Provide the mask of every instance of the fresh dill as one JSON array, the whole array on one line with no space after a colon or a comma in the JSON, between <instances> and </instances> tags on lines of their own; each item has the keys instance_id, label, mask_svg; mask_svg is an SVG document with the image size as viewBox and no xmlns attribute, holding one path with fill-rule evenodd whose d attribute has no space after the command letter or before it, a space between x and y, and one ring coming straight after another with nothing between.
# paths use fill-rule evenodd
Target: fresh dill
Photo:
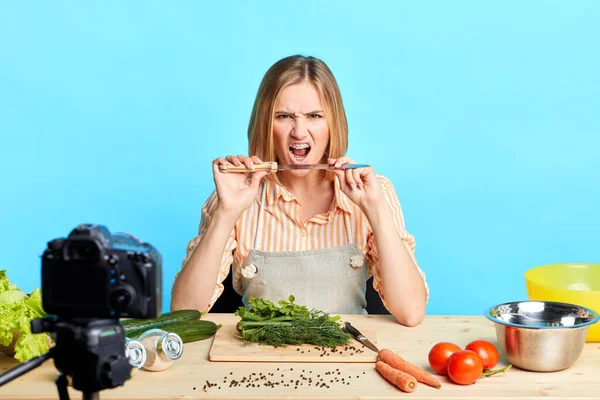
<instances>
[{"instance_id":1,"label":"fresh dill","mask_svg":"<svg viewBox=\"0 0 600 400\"><path fill-rule=\"evenodd\" d=\"M352 337L342 330L339 322L340 316L332 316L320 310L310 310L305 306L294 304L295 297L291 294L288 300L280 300L277 305L267 299L251 297L249 301L249 308L241 307L234 313L241 318L236 327L243 341L252 342L279 347L290 345L311 344L324 347L333 347L347 344Z\"/></svg>"}]
</instances>

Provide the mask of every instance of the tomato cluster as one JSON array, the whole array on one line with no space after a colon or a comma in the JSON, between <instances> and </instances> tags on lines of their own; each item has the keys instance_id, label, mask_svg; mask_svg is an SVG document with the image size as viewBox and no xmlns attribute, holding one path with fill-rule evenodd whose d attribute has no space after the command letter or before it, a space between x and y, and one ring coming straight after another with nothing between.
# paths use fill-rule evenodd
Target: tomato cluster
<instances>
[{"instance_id":1,"label":"tomato cluster","mask_svg":"<svg viewBox=\"0 0 600 400\"><path fill-rule=\"evenodd\" d=\"M498 364L499 358L499 354L497 349L492 343L482 340L476 340L471 342L463 349L459 346L450 342L441 342L434 345L431 349L428 356L429 364L433 371L439 375L447 376L455 383L463 385L468 385L473 383L482 376L488 376L500 372L504 372L509 366L501 370L495 371L490 371Z\"/></svg>"}]
</instances>

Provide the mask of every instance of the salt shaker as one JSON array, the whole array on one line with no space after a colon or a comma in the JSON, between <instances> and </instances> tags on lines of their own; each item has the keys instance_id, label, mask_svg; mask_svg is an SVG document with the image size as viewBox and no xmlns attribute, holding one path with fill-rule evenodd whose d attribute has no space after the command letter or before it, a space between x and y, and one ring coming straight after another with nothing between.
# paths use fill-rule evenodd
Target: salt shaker
<instances>
[{"instance_id":1,"label":"salt shaker","mask_svg":"<svg viewBox=\"0 0 600 400\"><path fill-rule=\"evenodd\" d=\"M183 352L183 342L179 335L158 328L151 329L143 333L138 339L146 349L146 359L143 365L143 369L151 371L161 371L170 367L174 361L180 358Z\"/></svg>"},{"instance_id":2,"label":"salt shaker","mask_svg":"<svg viewBox=\"0 0 600 400\"><path fill-rule=\"evenodd\" d=\"M138 340L129 338L126 337L125 353L130 365L133 367L132 372L133 373L143 366L146 361L147 357L147 353L146 349L142 343Z\"/></svg>"}]
</instances>

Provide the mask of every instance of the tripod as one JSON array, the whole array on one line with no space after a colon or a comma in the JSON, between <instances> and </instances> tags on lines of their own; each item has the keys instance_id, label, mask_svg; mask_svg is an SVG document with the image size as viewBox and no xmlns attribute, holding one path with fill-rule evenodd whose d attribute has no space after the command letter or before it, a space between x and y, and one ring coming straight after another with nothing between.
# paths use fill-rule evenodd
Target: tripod
<instances>
[{"instance_id":1,"label":"tripod","mask_svg":"<svg viewBox=\"0 0 600 400\"><path fill-rule=\"evenodd\" d=\"M69 379L72 379L73 388L82 392L84 400L98 400L100 390L122 386L131 376L131 366L125 355L125 336L124 329L117 320L109 319L79 319L61 320L51 317L33 320L31 324L33 333L51 332L55 338L56 345L50 351L16 366L0 376L0 386L5 384L39 366L52 357L56 367L60 373L55 383L57 388L60 400L70 400L67 388Z\"/></svg>"}]
</instances>

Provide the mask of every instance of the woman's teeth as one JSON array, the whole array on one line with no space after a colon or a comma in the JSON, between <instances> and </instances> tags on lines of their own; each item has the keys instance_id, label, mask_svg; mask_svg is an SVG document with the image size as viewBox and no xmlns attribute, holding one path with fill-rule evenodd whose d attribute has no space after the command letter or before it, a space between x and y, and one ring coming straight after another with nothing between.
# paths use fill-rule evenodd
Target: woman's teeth
<instances>
[{"instance_id":1,"label":"woman's teeth","mask_svg":"<svg viewBox=\"0 0 600 400\"><path fill-rule=\"evenodd\" d=\"M289 149L292 156L295 160L300 161L304 160L310 151L310 146L307 144L296 144L290 146Z\"/></svg>"}]
</instances>

